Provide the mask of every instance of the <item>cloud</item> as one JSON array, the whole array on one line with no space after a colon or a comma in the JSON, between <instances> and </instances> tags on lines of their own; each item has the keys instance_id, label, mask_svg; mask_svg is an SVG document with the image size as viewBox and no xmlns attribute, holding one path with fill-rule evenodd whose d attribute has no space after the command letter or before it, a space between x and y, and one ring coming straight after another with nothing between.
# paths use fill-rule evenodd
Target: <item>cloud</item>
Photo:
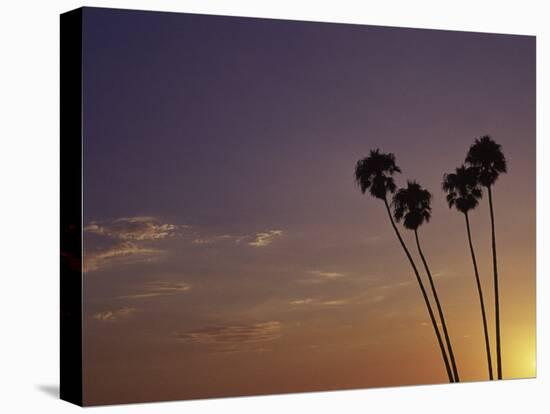
<instances>
[{"instance_id":1,"label":"cloud","mask_svg":"<svg viewBox=\"0 0 550 414\"><path fill-rule=\"evenodd\" d=\"M346 276L342 273L334 272L325 272L317 270L314 270L306 272L308 273L322 278L329 279L335 279L340 278Z\"/></svg>"},{"instance_id":2,"label":"cloud","mask_svg":"<svg viewBox=\"0 0 550 414\"><path fill-rule=\"evenodd\" d=\"M247 245L254 247L264 247L270 245L275 238L282 236L283 230L271 230L250 235L213 234L207 234L201 230L187 225L178 225L163 222L157 218L149 216L136 216L132 217L123 217L112 220L92 221L84 228L84 232L91 235L100 236L98 249L93 249L88 246L97 242L94 240L86 241L86 248L84 252L84 261L83 268L85 272L92 272L107 267L118 265L127 265L155 261L166 251L153 247L158 241L176 236L187 236L183 239L195 245L210 245L226 241L240 243L244 240L248 241ZM140 297L159 296L158 292L149 292ZM180 229L189 229L185 234L181 233Z\"/></svg>"},{"instance_id":3,"label":"cloud","mask_svg":"<svg viewBox=\"0 0 550 414\"><path fill-rule=\"evenodd\" d=\"M333 306L352 305L371 304L375 304L383 301L387 298L383 295L373 295L369 293L363 293L344 298L330 299L322 299L318 298L316 299L310 298L298 299L288 302L290 305L295 306L311 305L318 306Z\"/></svg>"},{"instance_id":4,"label":"cloud","mask_svg":"<svg viewBox=\"0 0 550 414\"><path fill-rule=\"evenodd\" d=\"M210 234L194 227L191 232L192 236L191 243L195 245L212 245L224 242L231 242L237 244L239 244L245 241L247 246L255 247L256 248L269 246L277 238L283 235L283 230L270 230L249 235L243 234L238 235L234 234Z\"/></svg>"},{"instance_id":5,"label":"cloud","mask_svg":"<svg viewBox=\"0 0 550 414\"><path fill-rule=\"evenodd\" d=\"M252 241L247 244L254 247L265 247L271 244L274 240L274 239L283 235L283 230L271 230L264 232L256 233Z\"/></svg>"},{"instance_id":6,"label":"cloud","mask_svg":"<svg viewBox=\"0 0 550 414\"><path fill-rule=\"evenodd\" d=\"M310 304L314 301L313 300L312 298L305 298L303 299L299 299L288 302L292 305L305 305Z\"/></svg>"},{"instance_id":7,"label":"cloud","mask_svg":"<svg viewBox=\"0 0 550 414\"><path fill-rule=\"evenodd\" d=\"M153 217L143 216L127 217L119 218L109 222L100 222L92 221L89 225L84 228L86 232L111 238L126 241L135 241L156 240L168 237L173 236L179 227L188 227L186 226L179 226L174 224L162 223L157 219Z\"/></svg>"},{"instance_id":8,"label":"cloud","mask_svg":"<svg viewBox=\"0 0 550 414\"><path fill-rule=\"evenodd\" d=\"M109 310L96 313L92 315L92 318L101 322L119 322L124 321L132 317L136 310L135 308L127 307L121 309L113 310Z\"/></svg>"},{"instance_id":9,"label":"cloud","mask_svg":"<svg viewBox=\"0 0 550 414\"><path fill-rule=\"evenodd\" d=\"M109 221L92 221L84 228L85 232L102 237L108 246L94 251L86 248L84 254L84 271L94 271L106 266L121 265L148 262L157 259L165 251L149 246L159 240L174 236L178 229L189 227L179 225L164 223L153 217L145 216L138 216L134 217L124 217Z\"/></svg>"},{"instance_id":10,"label":"cloud","mask_svg":"<svg viewBox=\"0 0 550 414\"><path fill-rule=\"evenodd\" d=\"M177 332L173 335L180 341L187 344L194 344L204 346L214 352L245 352L265 350L265 345L270 342L280 338L281 324L279 321L270 321L268 322L244 325L236 325L208 327L195 331L181 332Z\"/></svg>"},{"instance_id":11,"label":"cloud","mask_svg":"<svg viewBox=\"0 0 550 414\"><path fill-rule=\"evenodd\" d=\"M140 292L133 294L122 296L119 298L130 299L139 299L163 296L171 295L175 295L187 292L191 289L191 285L184 282L176 282L159 281L146 284L144 288Z\"/></svg>"},{"instance_id":12,"label":"cloud","mask_svg":"<svg viewBox=\"0 0 550 414\"><path fill-rule=\"evenodd\" d=\"M345 277L344 273L335 272L331 272L316 270L310 270L305 272L310 276L306 278L297 279L297 282L304 284L318 284L339 279Z\"/></svg>"},{"instance_id":13,"label":"cloud","mask_svg":"<svg viewBox=\"0 0 550 414\"><path fill-rule=\"evenodd\" d=\"M463 275L459 273L457 273L450 271L441 271L433 273L433 277L436 278L451 278L462 277Z\"/></svg>"},{"instance_id":14,"label":"cloud","mask_svg":"<svg viewBox=\"0 0 550 414\"><path fill-rule=\"evenodd\" d=\"M340 299L336 300L331 300L322 302L323 305L333 306L337 306L347 304L351 302L351 300L349 299Z\"/></svg>"},{"instance_id":15,"label":"cloud","mask_svg":"<svg viewBox=\"0 0 550 414\"><path fill-rule=\"evenodd\" d=\"M226 234L223 235L199 237L195 239L191 240L193 244L203 245L208 244L213 244L222 241L230 239L237 239L235 238L237 237Z\"/></svg>"},{"instance_id":16,"label":"cloud","mask_svg":"<svg viewBox=\"0 0 550 414\"><path fill-rule=\"evenodd\" d=\"M330 300L322 302L322 305L335 306L345 305L352 304L350 305L369 304L374 304L379 303L385 300L387 296L381 295L373 295L368 292L360 294L347 298L343 298L334 300Z\"/></svg>"},{"instance_id":17,"label":"cloud","mask_svg":"<svg viewBox=\"0 0 550 414\"><path fill-rule=\"evenodd\" d=\"M403 281L405 282L400 282L389 284L384 285L376 286L378 289L389 290L397 289L411 285L414 282L410 281Z\"/></svg>"},{"instance_id":18,"label":"cloud","mask_svg":"<svg viewBox=\"0 0 550 414\"><path fill-rule=\"evenodd\" d=\"M154 260L165 251L147 247L143 247L133 242L123 242L102 250L89 252L85 251L84 254L84 271L89 272L97 270L101 267L108 266L126 264L131 264L147 262Z\"/></svg>"},{"instance_id":19,"label":"cloud","mask_svg":"<svg viewBox=\"0 0 550 414\"><path fill-rule=\"evenodd\" d=\"M387 298L386 297L385 295L378 295L370 297L364 299L362 302L365 303L378 303L383 301Z\"/></svg>"}]
</instances>

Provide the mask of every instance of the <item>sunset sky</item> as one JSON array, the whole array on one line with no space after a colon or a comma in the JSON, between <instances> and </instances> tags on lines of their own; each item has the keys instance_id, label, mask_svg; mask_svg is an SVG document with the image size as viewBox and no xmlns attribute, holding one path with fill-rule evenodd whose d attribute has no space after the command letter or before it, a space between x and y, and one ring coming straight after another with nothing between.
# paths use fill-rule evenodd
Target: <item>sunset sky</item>
<instances>
[{"instance_id":1,"label":"sunset sky","mask_svg":"<svg viewBox=\"0 0 550 414\"><path fill-rule=\"evenodd\" d=\"M521 36L115 10L86 8L84 12L83 54L84 228L84 402L90 404L329 390L448 382L432 327L412 271L387 219L382 202L361 194L352 177L356 161L375 148L394 153L403 173L395 178L399 186L414 178L433 193L433 220L419 231L445 312L462 381L487 380L482 323L463 217L447 207L441 188L442 176L461 164L473 139L488 133L501 145L508 162L508 174L499 177L494 192L500 282L504 378L534 377L535 373L535 37ZM486 196L470 217L484 290L494 354L494 317L489 212ZM401 229L420 266L411 233Z\"/></svg>"}]
</instances>

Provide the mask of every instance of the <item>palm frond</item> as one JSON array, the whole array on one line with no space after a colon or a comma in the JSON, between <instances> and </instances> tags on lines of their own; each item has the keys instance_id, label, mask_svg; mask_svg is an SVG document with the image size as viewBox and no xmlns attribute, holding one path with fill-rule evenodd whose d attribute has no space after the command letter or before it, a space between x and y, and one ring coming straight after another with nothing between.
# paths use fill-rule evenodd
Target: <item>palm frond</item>
<instances>
[{"instance_id":1,"label":"palm frond","mask_svg":"<svg viewBox=\"0 0 550 414\"><path fill-rule=\"evenodd\" d=\"M432 196L430 192L422 187L415 181L408 181L406 188L399 189L395 194L392 200L393 211L395 220L400 223L403 219L403 224L407 229L414 230L424 223L429 221L431 217L431 202Z\"/></svg>"},{"instance_id":2,"label":"palm frond","mask_svg":"<svg viewBox=\"0 0 550 414\"><path fill-rule=\"evenodd\" d=\"M467 167L463 165L460 167L456 168L454 173L445 174L442 184L442 188L447 194L446 199L450 208L454 207L459 211L465 213L474 208L478 205L478 201L482 196L482 192L478 178L479 176L479 170L475 167Z\"/></svg>"},{"instance_id":3,"label":"palm frond","mask_svg":"<svg viewBox=\"0 0 550 414\"><path fill-rule=\"evenodd\" d=\"M465 160L468 165L477 169L479 182L484 186L489 186L493 185L500 175L507 172L507 163L500 144L496 143L488 134L475 140L469 149Z\"/></svg>"},{"instance_id":4,"label":"palm frond","mask_svg":"<svg viewBox=\"0 0 550 414\"><path fill-rule=\"evenodd\" d=\"M360 188L363 194L368 190L371 195L377 198L384 199L388 193L395 193L396 186L392 176L397 173L401 172L400 168L396 165L395 156L391 153L381 153L379 149L375 149L370 151L368 156L359 160L356 164L354 177L357 184Z\"/></svg>"}]
</instances>

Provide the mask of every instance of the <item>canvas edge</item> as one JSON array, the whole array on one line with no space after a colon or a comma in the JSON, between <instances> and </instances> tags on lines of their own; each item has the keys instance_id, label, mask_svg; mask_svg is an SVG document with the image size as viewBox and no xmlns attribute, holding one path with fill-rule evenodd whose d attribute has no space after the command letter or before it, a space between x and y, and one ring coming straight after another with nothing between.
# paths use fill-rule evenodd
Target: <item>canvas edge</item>
<instances>
[{"instance_id":1,"label":"canvas edge","mask_svg":"<svg viewBox=\"0 0 550 414\"><path fill-rule=\"evenodd\" d=\"M83 407L82 331L82 75L82 8L60 14L60 399Z\"/></svg>"}]
</instances>

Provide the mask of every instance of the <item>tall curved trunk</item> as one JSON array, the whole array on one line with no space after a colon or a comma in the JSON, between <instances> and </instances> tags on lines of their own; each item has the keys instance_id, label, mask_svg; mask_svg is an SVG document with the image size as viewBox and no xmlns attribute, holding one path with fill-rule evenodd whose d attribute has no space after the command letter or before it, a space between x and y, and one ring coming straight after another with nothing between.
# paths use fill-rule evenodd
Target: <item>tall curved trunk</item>
<instances>
[{"instance_id":1,"label":"tall curved trunk","mask_svg":"<svg viewBox=\"0 0 550 414\"><path fill-rule=\"evenodd\" d=\"M460 382L459 376L453 351L452 346L448 332L446 321L444 315L433 279L428 265L420 245L418 234L417 230L415 228L415 238L418 250L420 256L429 279L430 284L432 292L434 296L439 315L441 321L446 342L452 367L455 382Z\"/></svg>"},{"instance_id":2,"label":"tall curved trunk","mask_svg":"<svg viewBox=\"0 0 550 414\"><path fill-rule=\"evenodd\" d=\"M494 284L495 306L495 318L496 334L497 368L497 378L502 379L501 345L500 324L499 299L498 273L497 264L496 241L495 230L494 215L491 186L487 186L489 201L491 224L492 244L493 262Z\"/></svg>"},{"instance_id":3,"label":"tall curved trunk","mask_svg":"<svg viewBox=\"0 0 550 414\"><path fill-rule=\"evenodd\" d=\"M450 382L455 382L450 366L446 351L440 333L425 289L413 259L402 238L399 231L394 222L389 205L385 197L384 201L387 212L394 231L412 267L424 299L437 339L448 376Z\"/></svg>"},{"instance_id":4,"label":"tall curved trunk","mask_svg":"<svg viewBox=\"0 0 550 414\"><path fill-rule=\"evenodd\" d=\"M479 275L475 253L472 241L471 234L469 219L468 214L464 212L465 218L469 245L474 269L481 310L484 332L489 376L489 380L493 380L492 362L491 355L490 346L490 342L487 323L482 288Z\"/></svg>"}]
</instances>

